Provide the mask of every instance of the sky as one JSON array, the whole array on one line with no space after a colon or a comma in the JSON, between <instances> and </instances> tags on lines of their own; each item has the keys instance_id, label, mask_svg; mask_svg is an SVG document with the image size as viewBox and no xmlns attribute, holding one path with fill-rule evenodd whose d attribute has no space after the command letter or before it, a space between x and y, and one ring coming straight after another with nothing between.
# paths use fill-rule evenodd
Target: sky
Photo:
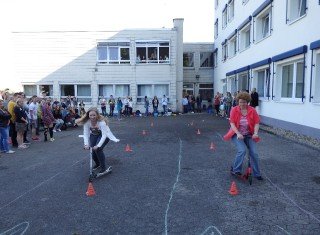
<instances>
[{"instance_id":1,"label":"sky","mask_svg":"<svg viewBox=\"0 0 320 235\"><path fill-rule=\"evenodd\" d=\"M0 71L0 90L4 87L3 78L10 79L12 75L13 66L11 32L22 31L51 31L62 30L71 31L120 30L134 28L173 28L173 18L184 18L184 42L213 42L214 16L214 0L187 1L183 0L79 0L0 0L0 60L2 69Z\"/></svg>"}]
</instances>

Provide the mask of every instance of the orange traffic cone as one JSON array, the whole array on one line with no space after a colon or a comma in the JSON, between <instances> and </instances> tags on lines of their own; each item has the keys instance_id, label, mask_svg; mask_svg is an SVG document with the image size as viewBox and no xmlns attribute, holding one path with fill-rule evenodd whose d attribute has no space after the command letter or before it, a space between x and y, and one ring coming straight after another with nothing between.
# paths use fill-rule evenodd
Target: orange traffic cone
<instances>
[{"instance_id":1,"label":"orange traffic cone","mask_svg":"<svg viewBox=\"0 0 320 235\"><path fill-rule=\"evenodd\" d=\"M127 144L125 148L126 153L127 152L131 152L133 150L131 149L129 144Z\"/></svg>"},{"instance_id":2,"label":"orange traffic cone","mask_svg":"<svg viewBox=\"0 0 320 235\"><path fill-rule=\"evenodd\" d=\"M88 196L94 196L95 195L95 191L93 187L93 184L90 182L88 186L88 188L86 194Z\"/></svg>"},{"instance_id":3,"label":"orange traffic cone","mask_svg":"<svg viewBox=\"0 0 320 235\"><path fill-rule=\"evenodd\" d=\"M232 194L234 196L239 194L235 181L232 182L229 192L231 196Z\"/></svg>"},{"instance_id":4,"label":"orange traffic cone","mask_svg":"<svg viewBox=\"0 0 320 235\"><path fill-rule=\"evenodd\" d=\"M213 142L212 143L211 141L210 150L215 150L215 146Z\"/></svg>"},{"instance_id":5,"label":"orange traffic cone","mask_svg":"<svg viewBox=\"0 0 320 235\"><path fill-rule=\"evenodd\" d=\"M144 129L142 132L142 135L146 135L146 131Z\"/></svg>"},{"instance_id":6,"label":"orange traffic cone","mask_svg":"<svg viewBox=\"0 0 320 235\"><path fill-rule=\"evenodd\" d=\"M198 128L197 134L200 135L201 134L199 129Z\"/></svg>"}]
</instances>

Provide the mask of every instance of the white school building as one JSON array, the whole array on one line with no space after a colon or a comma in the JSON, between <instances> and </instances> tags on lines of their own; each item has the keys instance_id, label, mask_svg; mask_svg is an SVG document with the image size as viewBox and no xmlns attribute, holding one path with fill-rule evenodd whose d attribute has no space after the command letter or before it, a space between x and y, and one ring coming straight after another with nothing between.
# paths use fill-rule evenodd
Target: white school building
<instances>
[{"instance_id":1,"label":"white school building","mask_svg":"<svg viewBox=\"0 0 320 235\"><path fill-rule=\"evenodd\" d=\"M320 8L320 1L308 0L215 0L215 14L214 85L215 91L224 92L228 91L232 92L257 88L260 97L259 106L259 111L263 123L320 139L320 28L319 24Z\"/></svg>"},{"instance_id":2,"label":"white school building","mask_svg":"<svg viewBox=\"0 0 320 235\"><path fill-rule=\"evenodd\" d=\"M173 19L173 28L145 29L127 29L119 31L61 31L39 32L14 32L13 36L15 49L14 56L15 72L15 79L20 81L27 96L38 94L43 90L47 92L47 96L59 99L70 95L84 101L89 106L97 106L100 98L119 97L123 99L128 96L133 98L134 110L144 111L144 105L143 101L145 96L152 98L156 95L160 102L164 94L169 100L168 107L175 111L181 111L181 102L184 92L195 95L199 93L204 95L204 100L213 95L213 43L201 43L187 44L185 49L183 42L183 19Z\"/></svg>"}]
</instances>

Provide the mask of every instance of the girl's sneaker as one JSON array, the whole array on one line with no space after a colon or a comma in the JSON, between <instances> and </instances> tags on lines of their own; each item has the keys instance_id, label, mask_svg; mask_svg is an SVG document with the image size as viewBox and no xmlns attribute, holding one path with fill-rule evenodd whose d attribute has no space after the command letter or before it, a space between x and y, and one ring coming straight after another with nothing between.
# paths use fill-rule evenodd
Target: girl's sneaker
<instances>
[{"instance_id":1,"label":"girl's sneaker","mask_svg":"<svg viewBox=\"0 0 320 235\"><path fill-rule=\"evenodd\" d=\"M55 139L54 138L50 138L50 140L52 143Z\"/></svg>"},{"instance_id":2,"label":"girl's sneaker","mask_svg":"<svg viewBox=\"0 0 320 235\"><path fill-rule=\"evenodd\" d=\"M20 145L19 144L18 149L25 149L29 147L26 145L22 145L24 144Z\"/></svg>"}]
</instances>

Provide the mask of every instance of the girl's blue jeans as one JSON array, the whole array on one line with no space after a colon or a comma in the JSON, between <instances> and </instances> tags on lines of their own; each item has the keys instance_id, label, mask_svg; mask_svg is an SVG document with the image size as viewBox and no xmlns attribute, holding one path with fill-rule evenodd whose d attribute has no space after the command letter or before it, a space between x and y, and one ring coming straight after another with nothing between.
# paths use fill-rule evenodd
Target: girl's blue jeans
<instances>
[{"instance_id":1,"label":"girl's blue jeans","mask_svg":"<svg viewBox=\"0 0 320 235\"><path fill-rule=\"evenodd\" d=\"M260 170L259 167L259 157L256 150L256 143L251 139L253 138L249 135L243 137L245 138L242 140L237 139L237 135L234 135L232 138L233 143L236 145L237 151L232 170L236 173L237 172L242 172L242 165L246 155L247 149L249 150L250 163L253 170L253 176L256 177L261 176Z\"/></svg>"}]
</instances>

